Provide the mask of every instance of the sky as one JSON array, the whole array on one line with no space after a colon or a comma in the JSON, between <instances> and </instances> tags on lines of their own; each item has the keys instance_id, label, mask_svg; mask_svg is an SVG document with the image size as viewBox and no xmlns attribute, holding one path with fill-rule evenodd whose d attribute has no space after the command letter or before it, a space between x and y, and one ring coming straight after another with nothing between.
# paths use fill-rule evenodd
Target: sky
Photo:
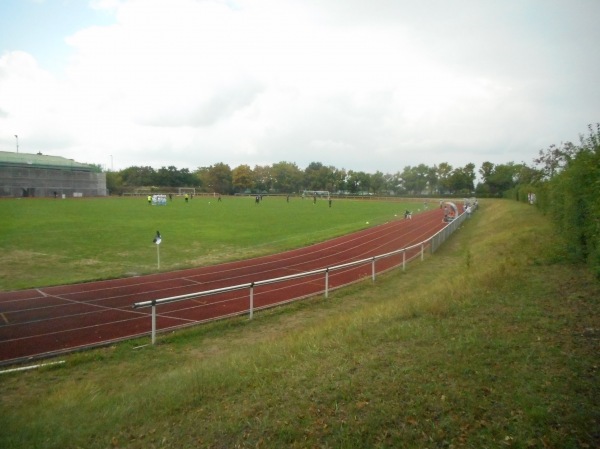
<instances>
[{"instance_id":1,"label":"sky","mask_svg":"<svg viewBox=\"0 0 600 449\"><path fill-rule=\"evenodd\" d=\"M353 171L396 173L408 166L449 164L456 169L472 162L478 170L483 162L532 164L539 151L570 140L577 144L589 125L600 121L600 26L600 0L36 0L0 0L0 151L47 154L99 165L110 171L135 166L187 168L191 171L219 163L254 166L290 162L304 170L312 161Z\"/></svg>"}]
</instances>

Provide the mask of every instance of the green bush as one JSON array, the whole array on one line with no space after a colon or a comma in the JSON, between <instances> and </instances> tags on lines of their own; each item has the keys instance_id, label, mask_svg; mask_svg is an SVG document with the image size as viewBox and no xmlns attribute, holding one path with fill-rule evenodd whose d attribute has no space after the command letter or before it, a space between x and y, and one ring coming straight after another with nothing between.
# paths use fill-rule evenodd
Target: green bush
<instances>
[{"instance_id":1,"label":"green bush","mask_svg":"<svg viewBox=\"0 0 600 449\"><path fill-rule=\"evenodd\" d=\"M581 143L577 146L567 141L559 151L553 150L553 156L558 155L562 168L546 181L536 186L538 205L545 213L549 214L561 232L566 237L569 253L576 259L585 261L590 265L596 276L600 279L600 123L598 123L595 130L590 124L588 137L581 137Z\"/></svg>"}]
</instances>

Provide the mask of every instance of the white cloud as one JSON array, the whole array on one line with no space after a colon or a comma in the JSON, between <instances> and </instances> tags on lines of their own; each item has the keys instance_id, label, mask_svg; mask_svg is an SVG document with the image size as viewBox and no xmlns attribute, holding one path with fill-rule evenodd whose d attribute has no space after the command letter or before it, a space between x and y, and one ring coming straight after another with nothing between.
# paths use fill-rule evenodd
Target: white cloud
<instances>
[{"instance_id":1,"label":"white cloud","mask_svg":"<svg viewBox=\"0 0 600 449\"><path fill-rule=\"evenodd\" d=\"M599 97L584 85L599 75L599 63L578 48L600 36L595 27L578 36L569 18L590 22L588 16L600 7L585 1L579 5L550 2L540 15L539 1L493 3L435 1L426 5L407 1L265 0L93 0L92 7L113 12L115 24L84 28L65 39L73 53L63 74L52 74L39 67L33 55L12 51L0 57L0 124L24 136L22 147L107 165L112 154L116 169L134 165L196 167L220 162L252 165L291 161L302 167L313 161L356 170L393 172L407 165L449 163L458 166L468 163L522 161L530 162L540 148L561 140L575 139L588 123L599 120L597 103L585 99ZM10 138L0 135L0 144L7 146ZM563 26L558 30L552 27L557 20Z\"/></svg>"}]
</instances>

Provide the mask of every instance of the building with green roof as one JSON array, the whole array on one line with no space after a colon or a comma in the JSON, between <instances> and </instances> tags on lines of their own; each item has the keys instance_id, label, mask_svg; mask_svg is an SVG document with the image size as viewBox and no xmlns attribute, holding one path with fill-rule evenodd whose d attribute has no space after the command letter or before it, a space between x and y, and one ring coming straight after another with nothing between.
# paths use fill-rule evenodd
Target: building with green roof
<instances>
[{"instance_id":1,"label":"building with green roof","mask_svg":"<svg viewBox=\"0 0 600 449\"><path fill-rule=\"evenodd\" d=\"M74 160L56 156L50 156L39 153L35 154L6 152L0 151L0 197L94 197L107 195L106 182L106 175L97 166L75 162Z\"/></svg>"}]
</instances>

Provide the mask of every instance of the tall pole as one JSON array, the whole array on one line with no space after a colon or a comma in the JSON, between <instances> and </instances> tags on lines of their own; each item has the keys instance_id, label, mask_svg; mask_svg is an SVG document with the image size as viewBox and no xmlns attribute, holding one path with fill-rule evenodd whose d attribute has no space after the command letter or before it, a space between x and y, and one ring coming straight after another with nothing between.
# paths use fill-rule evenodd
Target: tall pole
<instances>
[{"instance_id":1,"label":"tall pole","mask_svg":"<svg viewBox=\"0 0 600 449\"><path fill-rule=\"evenodd\" d=\"M18 154L19 150L18 135L15 134L16 142L16 151Z\"/></svg>"}]
</instances>

